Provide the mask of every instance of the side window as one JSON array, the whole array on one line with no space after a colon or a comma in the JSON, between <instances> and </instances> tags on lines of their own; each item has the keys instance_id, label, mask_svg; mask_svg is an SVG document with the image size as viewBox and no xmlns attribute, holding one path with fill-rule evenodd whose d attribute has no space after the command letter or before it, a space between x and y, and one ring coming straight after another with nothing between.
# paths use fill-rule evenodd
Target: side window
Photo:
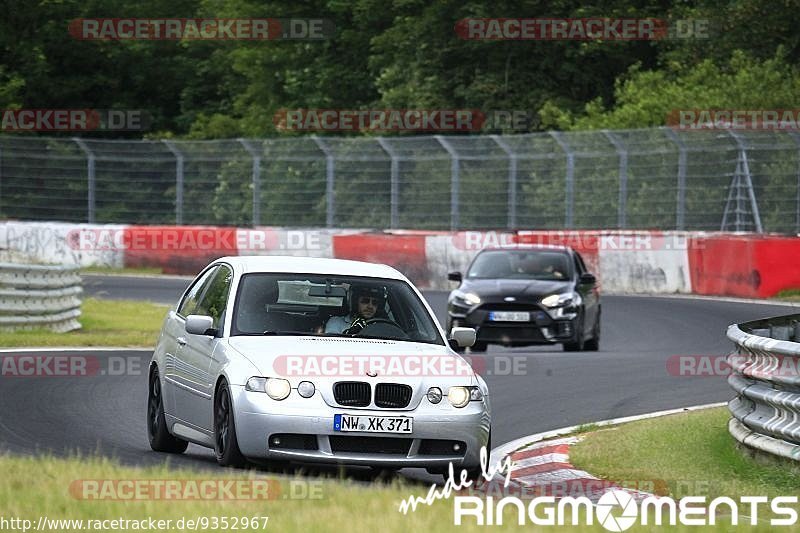
<instances>
[{"instance_id":1,"label":"side window","mask_svg":"<svg viewBox=\"0 0 800 533\"><path fill-rule=\"evenodd\" d=\"M196 314L195 310L197 306L198 300L203 294L208 284L219 267L214 267L205 272L191 287L185 296L178 309L178 314L185 317L191 314Z\"/></svg>"},{"instance_id":2,"label":"side window","mask_svg":"<svg viewBox=\"0 0 800 533\"><path fill-rule=\"evenodd\" d=\"M220 266L216 271L201 299L196 308L194 314L206 315L212 317L214 321L214 328L219 328L221 324L221 318L224 314L232 280L232 272L227 266Z\"/></svg>"}]
</instances>

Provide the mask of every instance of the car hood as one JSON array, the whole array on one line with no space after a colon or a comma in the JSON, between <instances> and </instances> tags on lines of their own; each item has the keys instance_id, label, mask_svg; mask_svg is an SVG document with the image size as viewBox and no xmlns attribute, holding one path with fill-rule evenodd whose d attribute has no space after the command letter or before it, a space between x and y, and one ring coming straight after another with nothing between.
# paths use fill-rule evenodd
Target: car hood
<instances>
[{"instance_id":1,"label":"car hood","mask_svg":"<svg viewBox=\"0 0 800 533\"><path fill-rule=\"evenodd\" d=\"M570 291L573 285L571 281L533 280L499 279L483 279L481 280L465 280L460 288L461 292L473 292L484 298L499 297L512 295L534 297L541 297Z\"/></svg>"},{"instance_id":2,"label":"car hood","mask_svg":"<svg viewBox=\"0 0 800 533\"><path fill-rule=\"evenodd\" d=\"M318 385L340 381L387 381L418 384L432 382L442 383L475 384L476 380L469 363L447 346L422 343L341 337L299 336L240 336L228 338L229 346L253 363L263 376L286 377L295 386L300 380L309 379ZM337 363L346 358L352 362L352 368L334 365L334 372L329 371L331 367L325 367L327 358L336 358ZM368 376L365 370L378 371L378 376ZM409 366L396 366L407 362Z\"/></svg>"}]
</instances>

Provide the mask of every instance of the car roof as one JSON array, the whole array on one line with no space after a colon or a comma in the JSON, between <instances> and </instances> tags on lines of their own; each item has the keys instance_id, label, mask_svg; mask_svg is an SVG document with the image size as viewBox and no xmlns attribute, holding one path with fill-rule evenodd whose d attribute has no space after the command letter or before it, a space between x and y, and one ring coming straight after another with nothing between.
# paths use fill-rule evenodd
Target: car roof
<instances>
[{"instance_id":1,"label":"car roof","mask_svg":"<svg viewBox=\"0 0 800 533\"><path fill-rule=\"evenodd\" d=\"M338 259L286 256L230 256L217 259L214 263L221 262L228 263L241 274L278 272L285 273L298 273L385 278L408 281L406 277L394 268L388 265L357 261Z\"/></svg>"},{"instance_id":2,"label":"car roof","mask_svg":"<svg viewBox=\"0 0 800 533\"><path fill-rule=\"evenodd\" d=\"M532 251L536 250L549 251L559 251L567 253L573 250L571 247L562 245L548 244L533 244L519 243L521 244L516 244L483 248L480 252L489 251Z\"/></svg>"}]
</instances>

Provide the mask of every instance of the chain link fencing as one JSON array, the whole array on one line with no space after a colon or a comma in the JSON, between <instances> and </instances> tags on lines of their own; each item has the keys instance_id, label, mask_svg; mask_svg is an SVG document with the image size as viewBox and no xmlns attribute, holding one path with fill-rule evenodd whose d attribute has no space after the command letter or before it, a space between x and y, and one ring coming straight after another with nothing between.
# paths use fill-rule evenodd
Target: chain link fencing
<instances>
[{"instance_id":1,"label":"chain link fencing","mask_svg":"<svg viewBox=\"0 0 800 533\"><path fill-rule=\"evenodd\" d=\"M209 224L247 226L395 228L441 230L520 228L555 229L647 229L800 233L800 133L730 130L685 131L657 128L632 130L539 133L516 135L357 137L316 136L202 141L162 140L131 141L11 136L0 136L0 216L13 219L136 224Z\"/></svg>"}]
</instances>

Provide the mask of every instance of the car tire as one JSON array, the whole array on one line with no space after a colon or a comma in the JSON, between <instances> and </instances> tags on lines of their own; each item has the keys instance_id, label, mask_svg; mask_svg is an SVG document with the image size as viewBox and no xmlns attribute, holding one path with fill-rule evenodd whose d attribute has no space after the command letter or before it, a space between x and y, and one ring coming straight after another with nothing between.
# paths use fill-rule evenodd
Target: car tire
<instances>
[{"instance_id":1,"label":"car tire","mask_svg":"<svg viewBox=\"0 0 800 533\"><path fill-rule=\"evenodd\" d=\"M217 462L220 466L229 467L241 467L247 464L246 458L242 455L238 445L231 397L227 382L222 381L217 390L214 399L214 449Z\"/></svg>"},{"instance_id":2,"label":"car tire","mask_svg":"<svg viewBox=\"0 0 800 533\"><path fill-rule=\"evenodd\" d=\"M601 330L600 313L598 313L593 330L592 337L585 342L584 349L588 351L599 351L599 346Z\"/></svg>"},{"instance_id":3,"label":"car tire","mask_svg":"<svg viewBox=\"0 0 800 533\"><path fill-rule=\"evenodd\" d=\"M467 473L467 479L473 482L473 485L482 483L486 481L483 476L483 469L479 464L478 467L464 469ZM491 429L490 429L486 446L487 450L487 458L486 462L487 472L491 464ZM460 473L456 473L456 481L460 480Z\"/></svg>"},{"instance_id":4,"label":"car tire","mask_svg":"<svg viewBox=\"0 0 800 533\"><path fill-rule=\"evenodd\" d=\"M476 341L470 348L471 353L486 352L488 346L487 342L480 341Z\"/></svg>"},{"instance_id":5,"label":"car tire","mask_svg":"<svg viewBox=\"0 0 800 533\"><path fill-rule=\"evenodd\" d=\"M150 373L148 393L147 421L148 437L151 449L159 452L174 453L181 454L187 449L189 442L174 436L168 431L164 413L163 398L158 370L154 368Z\"/></svg>"},{"instance_id":6,"label":"car tire","mask_svg":"<svg viewBox=\"0 0 800 533\"><path fill-rule=\"evenodd\" d=\"M577 352L585 350L585 342L583 332L583 317L582 315L577 319L577 324L575 328L575 341L563 343L563 350L567 352Z\"/></svg>"}]
</instances>

